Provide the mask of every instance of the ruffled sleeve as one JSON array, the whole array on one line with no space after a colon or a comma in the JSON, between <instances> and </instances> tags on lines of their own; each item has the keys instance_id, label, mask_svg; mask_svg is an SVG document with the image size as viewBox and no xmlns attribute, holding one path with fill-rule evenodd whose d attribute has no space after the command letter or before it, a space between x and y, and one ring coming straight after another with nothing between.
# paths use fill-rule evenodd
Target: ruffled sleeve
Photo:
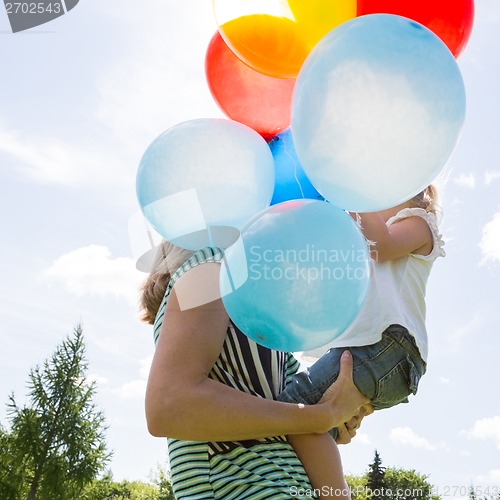
<instances>
[{"instance_id":1,"label":"ruffled sleeve","mask_svg":"<svg viewBox=\"0 0 500 500\"><path fill-rule=\"evenodd\" d=\"M404 208L398 212L395 216L391 217L386 223L388 226L403 219L416 216L423 218L430 227L433 238L433 249L428 255L412 254L414 257L426 260L435 260L439 257L444 257L445 255L444 245L445 243L438 227L436 215L421 208Z\"/></svg>"}]
</instances>

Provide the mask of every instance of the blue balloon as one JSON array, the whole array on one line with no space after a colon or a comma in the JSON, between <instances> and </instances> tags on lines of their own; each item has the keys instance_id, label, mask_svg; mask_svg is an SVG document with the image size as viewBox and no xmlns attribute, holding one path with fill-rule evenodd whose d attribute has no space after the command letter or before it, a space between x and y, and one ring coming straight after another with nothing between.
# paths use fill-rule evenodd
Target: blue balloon
<instances>
[{"instance_id":1,"label":"blue balloon","mask_svg":"<svg viewBox=\"0 0 500 500\"><path fill-rule=\"evenodd\" d=\"M269 144L274 159L275 173L275 186L271 205L290 200L304 198L311 199L322 200L323 198L314 187L307 177L303 169L297 156L293 142L292 133L290 127L272 139Z\"/></svg>"},{"instance_id":2,"label":"blue balloon","mask_svg":"<svg viewBox=\"0 0 500 500\"><path fill-rule=\"evenodd\" d=\"M221 270L220 284L222 299L230 318L239 329L256 342L269 348L284 351L303 351L324 345L341 335L356 317L364 301L369 281L369 253L367 243L359 227L345 211L325 201L295 200L271 206L250 220L241 231L241 238L227 250Z\"/></svg>"},{"instance_id":3,"label":"blue balloon","mask_svg":"<svg viewBox=\"0 0 500 500\"><path fill-rule=\"evenodd\" d=\"M465 116L465 90L460 70L451 52L435 34L420 24L403 17L385 14L356 17L334 29L315 46L302 67L296 82L292 111L292 130L297 154L308 177L319 192L332 203L350 211L376 211L395 206L411 198L432 182L445 166L457 143Z\"/></svg>"},{"instance_id":4,"label":"blue balloon","mask_svg":"<svg viewBox=\"0 0 500 500\"><path fill-rule=\"evenodd\" d=\"M270 204L274 186L274 169L272 155L266 142L260 135L249 127L234 121L219 119L196 119L179 124L169 129L153 141L142 157L138 171L136 184L139 203L146 218L156 231L167 240L179 246L193 250L209 246L227 247L238 238L240 228L247 220Z\"/></svg>"}]
</instances>

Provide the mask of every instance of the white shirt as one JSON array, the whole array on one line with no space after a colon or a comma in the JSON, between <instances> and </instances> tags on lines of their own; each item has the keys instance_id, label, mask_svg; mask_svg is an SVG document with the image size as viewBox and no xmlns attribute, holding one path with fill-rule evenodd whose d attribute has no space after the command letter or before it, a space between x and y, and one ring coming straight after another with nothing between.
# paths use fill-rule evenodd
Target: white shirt
<instances>
[{"instance_id":1,"label":"white shirt","mask_svg":"<svg viewBox=\"0 0 500 500\"><path fill-rule=\"evenodd\" d=\"M414 338L423 360L427 360L428 350L427 333L425 324L426 308L425 302L426 284L434 261L440 256L446 255L443 249L444 243L438 229L436 215L419 208L404 208L386 222L387 226L406 218L416 216L422 217L429 224L433 237L433 249L428 255L410 254L397 259L381 262L371 261L372 272L367 297L357 317L344 333L326 346L304 353L308 357L319 357L331 347L342 347L370 345L381 340L382 332L392 324L398 324L405 327Z\"/></svg>"}]
</instances>

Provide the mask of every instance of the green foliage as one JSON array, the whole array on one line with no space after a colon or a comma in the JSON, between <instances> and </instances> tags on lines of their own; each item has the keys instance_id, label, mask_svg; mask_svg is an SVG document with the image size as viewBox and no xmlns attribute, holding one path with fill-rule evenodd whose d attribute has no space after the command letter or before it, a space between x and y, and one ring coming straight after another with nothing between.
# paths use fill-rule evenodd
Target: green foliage
<instances>
[{"instance_id":1,"label":"green foliage","mask_svg":"<svg viewBox=\"0 0 500 500\"><path fill-rule=\"evenodd\" d=\"M13 440L11 435L0 425L0 498L7 500L16 500L19 490L18 485L22 478L22 471L18 464L12 459L15 449Z\"/></svg>"},{"instance_id":2,"label":"green foliage","mask_svg":"<svg viewBox=\"0 0 500 500\"><path fill-rule=\"evenodd\" d=\"M172 486L168 474L164 470L159 467L157 467L156 473L153 478L153 482L157 485L159 491L158 494L158 500L175 500Z\"/></svg>"},{"instance_id":3,"label":"green foliage","mask_svg":"<svg viewBox=\"0 0 500 500\"><path fill-rule=\"evenodd\" d=\"M346 475L345 478L347 483L350 489L351 493L352 500L367 500L369 499L367 486L368 474L366 473L360 476Z\"/></svg>"},{"instance_id":4,"label":"green foliage","mask_svg":"<svg viewBox=\"0 0 500 500\"><path fill-rule=\"evenodd\" d=\"M382 462L380 456L376 450L374 460L369 466L369 470L364 474L360 476L346 476L346 480L352 493L352 500L371 500L375 499L384 500L437 500L440 498L432 495L433 487L428 481L426 476L413 470L407 470L399 468L381 467Z\"/></svg>"},{"instance_id":5,"label":"green foliage","mask_svg":"<svg viewBox=\"0 0 500 500\"><path fill-rule=\"evenodd\" d=\"M74 500L86 484L92 481L104 468L110 457L105 444L105 419L93 401L96 390L95 383L90 383L86 380L87 364L82 330L79 325L72 334L58 346L50 359L30 371L28 385L28 405L19 407L13 394L9 397L8 412L11 429L9 433L2 429L0 436L0 498L7 500L27 499Z\"/></svg>"},{"instance_id":6,"label":"green foliage","mask_svg":"<svg viewBox=\"0 0 500 500\"><path fill-rule=\"evenodd\" d=\"M83 500L175 500L170 482L166 473L162 470L158 470L153 484L149 484L135 481L133 482L126 481L118 482L113 482L111 473L106 474L102 479L95 480L86 487L79 498Z\"/></svg>"},{"instance_id":7,"label":"green foliage","mask_svg":"<svg viewBox=\"0 0 500 500\"><path fill-rule=\"evenodd\" d=\"M433 487L427 480L428 476L418 473L414 470L406 470L399 468L388 468L384 477L385 485L388 490L399 492L398 498L402 500L414 500L431 499Z\"/></svg>"},{"instance_id":8,"label":"green foliage","mask_svg":"<svg viewBox=\"0 0 500 500\"><path fill-rule=\"evenodd\" d=\"M156 486L140 482L121 481L120 483L102 479L104 480L96 480L86 487L79 498L82 500L154 500L159 500L159 492Z\"/></svg>"}]
</instances>

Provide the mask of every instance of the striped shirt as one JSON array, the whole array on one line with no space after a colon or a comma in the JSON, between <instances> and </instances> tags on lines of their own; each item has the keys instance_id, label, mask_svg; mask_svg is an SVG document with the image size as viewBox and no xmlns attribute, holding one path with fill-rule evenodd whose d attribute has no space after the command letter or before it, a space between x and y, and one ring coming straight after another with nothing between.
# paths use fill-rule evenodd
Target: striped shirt
<instances>
[{"instance_id":1,"label":"striped shirt","mask_svg":"<svg viewBox=\"0 0 500 500\"><path fill-rule=\"evenodd\" d=\"M216 499L235 500L288 499L300 492L303 499L314 498L309 480L300 462L284 435L264 439L235 442L197 442L169 439L168 446L172 485L177 499L201 500ZM298 368L298 363L292 354L271 350L255 343L230 323L220 355L209 374L210 378L256 397L275 399ZM176 281L191 268L206 262L220 262L223 256L220 249L205 248L192 255L173 275L169 283L154 324L154 339L156 343L160 334L168 297Z\"/></svg>"}]
</instances>

